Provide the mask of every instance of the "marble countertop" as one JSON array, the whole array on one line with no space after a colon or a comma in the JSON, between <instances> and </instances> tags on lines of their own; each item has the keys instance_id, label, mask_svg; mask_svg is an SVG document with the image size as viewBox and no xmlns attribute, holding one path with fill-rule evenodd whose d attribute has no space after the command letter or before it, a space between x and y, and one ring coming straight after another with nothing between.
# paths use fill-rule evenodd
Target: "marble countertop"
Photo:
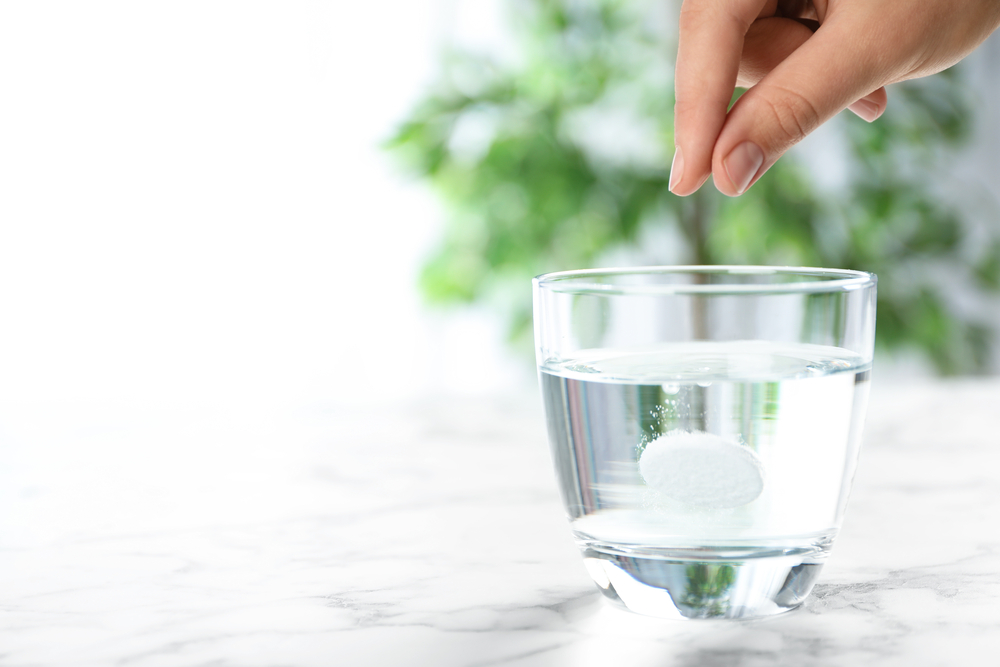
<instances>
[{"instance_id":1,"label":"marble countertop","mask_svg":"<svg viewBox=\"0 0 1000 667\"><path fill-rule=\"evenodd\" d=\"M597 593L570 538L555 486L537 396L470 398L376 405L137 409L118 406L1 405L0 422L0 665L245 666L522 666L626 664L632 667L739 665L977 665L1000 650L1000 380L880 385L876 377L860 467L843 532L806 606L781 617L753 622L656 620L606 606Z\"/></svg>"}]
</instances>

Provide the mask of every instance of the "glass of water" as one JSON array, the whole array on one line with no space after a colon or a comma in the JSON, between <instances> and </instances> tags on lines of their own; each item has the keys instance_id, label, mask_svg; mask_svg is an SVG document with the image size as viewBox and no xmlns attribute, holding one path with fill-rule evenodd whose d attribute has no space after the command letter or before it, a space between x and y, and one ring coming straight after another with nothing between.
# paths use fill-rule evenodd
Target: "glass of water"
<instances>
[{"instance_id":1,"label":"glass of water","mask_svg":"<svg viewBox=\"0 0 1000 667\"><path fill-rule=\"evenodd\" d=\"M749 618L777 614L798 607L809 594L841 526L858 458L873 355L876 281L874 274L843 270L738 266L681 266L573 271L541 275L533 281L536 353L553 460L571 528L590 574L607 599L638 613L674 618Z\"/></svg>"}]
</instances>

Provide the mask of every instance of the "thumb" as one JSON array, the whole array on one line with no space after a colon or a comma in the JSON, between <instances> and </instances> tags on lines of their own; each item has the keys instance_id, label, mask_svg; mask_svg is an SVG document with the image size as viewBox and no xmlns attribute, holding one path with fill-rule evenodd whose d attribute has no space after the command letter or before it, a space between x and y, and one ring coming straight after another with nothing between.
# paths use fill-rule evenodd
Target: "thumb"
<instances>
[{"instance_id":1,"label":"thumb","mask_svg":"<svg viewBox=\"0 0 1000 667\"><path fill-rule=\"evenodd\" d=\"M786 151L838 112L849 106L867 120L874 120L886 107L886 97L882 85L892 78L871 48L858 47L858 32L830 22L826 24L740 98L730 111L713 149L712 170L716 186L723 194L734 196L744 193ZM876 40L863 40L872 45Z\"/></svg>"}]
</instances>

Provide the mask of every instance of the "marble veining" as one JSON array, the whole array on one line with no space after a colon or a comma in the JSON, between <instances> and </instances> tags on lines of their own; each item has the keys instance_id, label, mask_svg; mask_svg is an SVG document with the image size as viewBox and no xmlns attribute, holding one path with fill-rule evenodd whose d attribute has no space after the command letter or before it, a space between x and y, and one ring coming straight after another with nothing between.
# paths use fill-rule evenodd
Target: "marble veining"
<instances>
[{"instance_id":1,"label":"marble veining","mask_svg":"<svg viewBox=\"0 0 1000 667\"><path fill-rule=\"evenodd\" d=\"M0 405L0 666L54 665L373 666L520 666L628 664L632 667L743 665L926 665L985 664L1000 651L1000 534L1000 380L874 385L860 466L845 526L809 603L794 613L755 622L674 622L641 617L606 606L595 592L570 537L555 488L537 396L441 399L398 405L130 409L110 406Z\"/></svg>"}]
</instances>

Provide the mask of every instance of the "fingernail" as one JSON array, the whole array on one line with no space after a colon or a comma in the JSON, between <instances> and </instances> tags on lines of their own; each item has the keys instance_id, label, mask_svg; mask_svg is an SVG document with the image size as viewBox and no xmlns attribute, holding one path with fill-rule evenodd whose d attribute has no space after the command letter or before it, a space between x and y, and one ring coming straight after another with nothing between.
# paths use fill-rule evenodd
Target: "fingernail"
<instances>
[{"instance_id":1,"label":"fingernail","mask_svg":"<svg viewBox=\"0 0 1000 667\"><path fill-rule=\"evenodd\" d=\"M675 187L683 177L683 173L684 161L680 146L677 146L674 153L671 166L668 188L669 191L673 192Z\"/></svg>"},{"instance_id":2,"label":"fingernail","mask_svg":"<svg viewBox=\"0 0 1000 667\"><path fill-rule=\"evenodd\" d=\"M861 99L847 107L853 112L860 117L870 123L877 119L880 113L880 109L877 105L866 99Z\"/></svg>"},{"instance_id":3,"label":"fingernail","mask_svg":"<svg viewBox=\"0 0 1000 667\"><path fill-rule=\"evenodd\" d=\"M737 193L741 194L746 191L752 179L763 163L764 155L761 149L751 142L746 141L734 148L722 163Z\"/></svg>"}]
</instances>

